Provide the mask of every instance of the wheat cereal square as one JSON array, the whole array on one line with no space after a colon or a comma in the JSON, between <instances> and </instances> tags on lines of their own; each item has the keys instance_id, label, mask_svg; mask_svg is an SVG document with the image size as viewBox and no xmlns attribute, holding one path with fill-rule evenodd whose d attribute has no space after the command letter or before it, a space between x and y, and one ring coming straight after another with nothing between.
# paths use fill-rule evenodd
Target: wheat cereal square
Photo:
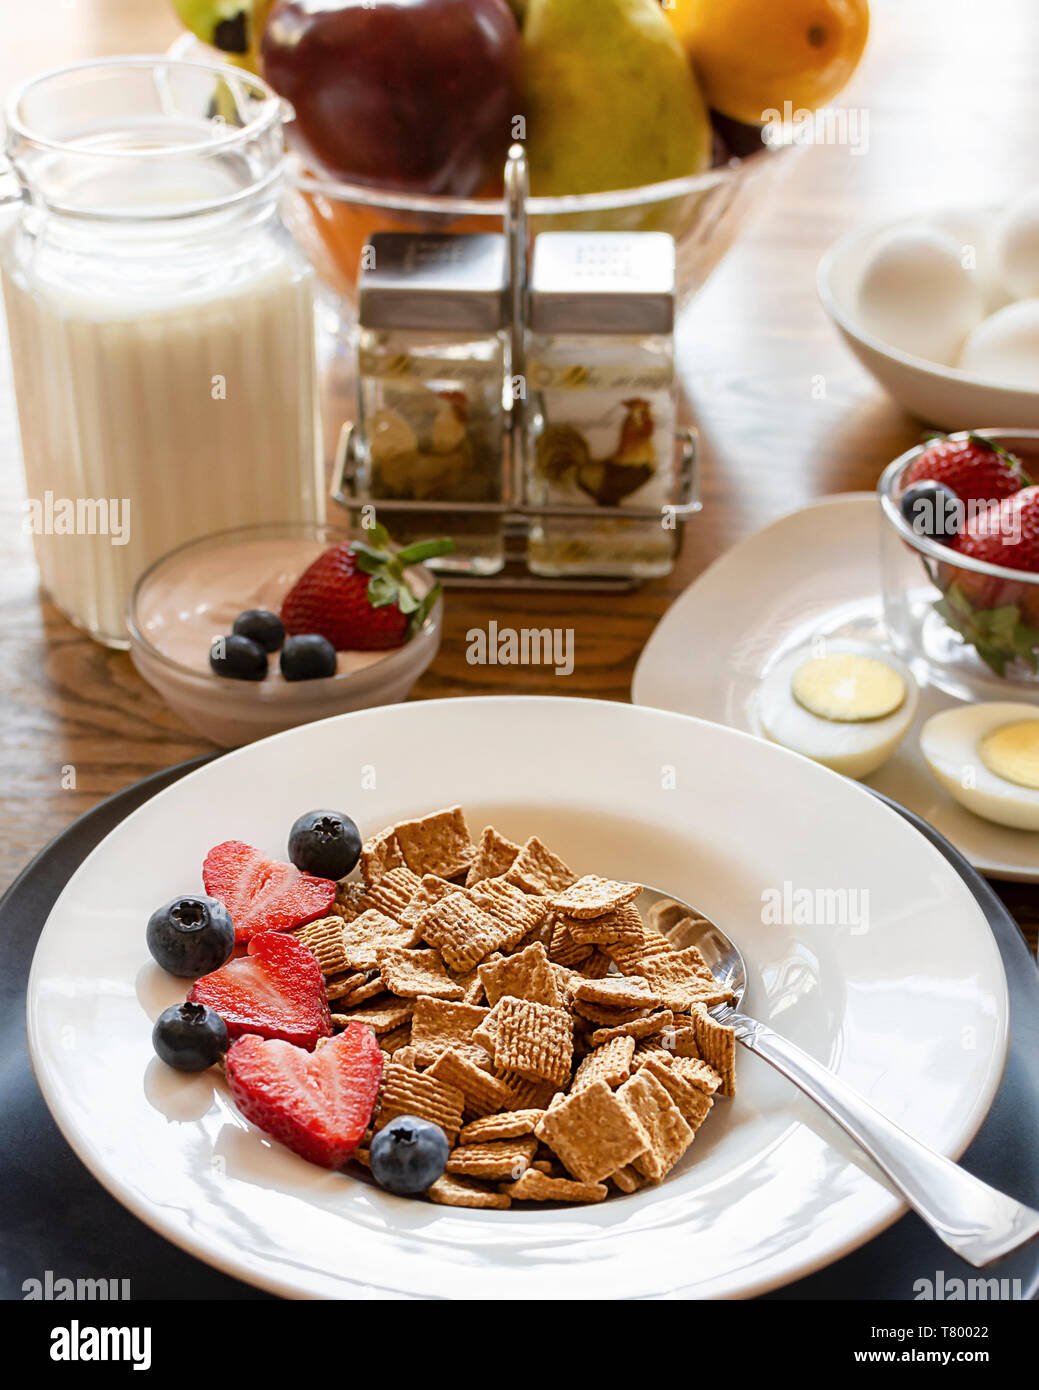
<instances>
[{"instance_id":1,"label":"wheat cereal square","mask_svg":"<svg viewBox=\"0 0 1039 1390\"><path fill-rule=\"evenodd\" d=\"M469 891L472 900L503 924L505 928L502 934L503 949L516 950L525 938L539 932L550 915L547 899L538 895L528 894L503 879L495 878L482 881Z\"/></svg>"},{"instance_id":2,"label":"wheat cereal square","mask_svg":"<svg viewBox=\"0 0 1039 1390\"><path fill-rule=\"evenodd\" d=\"M551 932L547 946L549 957L556 964L571 968L590 958L596 949L589 943L576 943L566 926L560 921L552 919Z\"/></svg>"},{"instance_id":3,"label":"wheat cereal square","mask_svg":"<svg viewBox=\"0 0 1039 1390\"><path fill-rule=\"evenodd\" d=\"M512 1071L528 1079L549 1081L562 1087L569 1080L573 1054L573 1027L571 1017L565 1010L511 996L505 996L495 1005L494 1060L496 1068Z\"/></svg>"},{"instance_id":4,"label":"wheat cereal square","mask_svg":"<svg viewBox=\"0 0 1039 1390\"><path fill-rule=\"evenodd\" d=\"M423 1067L433 1063L442 1052L452 1048L475 1061L490 1063L490 1054L472 1039L474 1032L486 1018L490 1011L486 1008L463 1003L433 999L426 996L421 996L414 1002L411 1044L416 1048L418 1064Z\"/></svg>"},{"instance_id":5,"label":"wheat cereal square","mask_svg":"<svg viewBox=\"0 0 1039 1390\"><path fill-rule=\"evenodd\" d=\"M339 882L337 887L335 900L332 907L332 912L348 922L352 920L361 913L364 909L360 901L365 891L365 885L360 881Z\"/></svg>"},{"instance_id":6,"label":"wheat cereal square","mask_svg":"<svg viewBox=\"0 0 1039 1390\"><path fill-rule=\"evenodd\" d=\"M662 1001L659 995L643 976L608 976L598 980L583 979L575 983L574 994L575 1003L584 1002L607 1008L624 1009L650 1009L659 1007Z\"/></svg>"},{"instance_id":7,"label":"wheat cereal square","mask_svg":"<svg viewBox=\"0 0 1039 1390\"><path fill-rule=\"evenodd\" d=\"M386 986L378 969L352 978L358 981L354 988L338 999L340 1010L345 1011L356 1007L376 997L386 991ZM330 1000L334 997L329 989L328 996Z\"/></svg>"},{"instance_id":8,"label":"wheat cereal square","mask_svg":"<svg viewBox=\"0 0 1039 1390\"><path fill-rule=\"evenodd\" d=\"M679 951L692 947L703 937L705 931L710 928L711 924L708 919L693 915L685 915L668 928L664 933L675 949Z\"/></svg>"},{"instance_id":9,"label":"wheat cereal square","mask_svg":"<svg viewBox=\"0 0 1039 1390\"><path fill-rule=\"evenodd\" d=\"M617 1100L629 1108L651 1138L646 1151L631 1160L638 1172L653 1181L661 1180L680 1159L693 1140L693 1131L684 1119L678 1106L658 1079L648 1072L640 1071L621 1086L617 1094Z\"/></svg>"},{"instance_id":10,"label":"wheat cereal square","mask_svg":"<svg viewBox=\"0 0 1039 1390\"><path fill-rule=\"evenodd\" d=\"M378 950L383 947L413 948L419 939L414 928L404 926L396 919L377 909L369 908L352 920L342 924L343 938L343 954L349 968L367 972L378 967Z\"/></svg>"},{"instance_id":11,"label":"wheat cereal square","mask_svg":"<svg viewBox=\"0 0 1039 1390\"><path fill-rule=\"evenodd\" d=\"M431 874L426 874L421 879L415 893L407 905L399 914L400 921L409 927L416 928L425 911L438 901L452 893L462 891L455 884Z\"/></svg>"},{"instance_id":12,"label":"wheat cereal square","mask_svg":"<svg viewBox=\"0 0 1039 1390\"><path fill-rule=\"evenodd\" d=\"M633 1160L650 1146L650 1136L629 1107L622 1105L615 1094L604 1081L598 1080L569 1095L547 1110L535 1133L544 1141L574 1177L584 1183L597 1183Z\"/></svg>"},{"instance_id":13,"label":"wheat cereal square","mask_svg":"<svg viewBox=\"0 0 1039 1390\"><path fill-rule=\"evenodd\" d=\"M674 1013L669 1010L660 1010L646 1014L640 1011L639 1016L628 1021L599 1026L590 1034L589 1042L592 1047L598 1047L618 1036L630 1036L636 1040L661 1035L674 1025Z\"/></svg>"},{"instance_id":14,"label":"wheat cereal square","mask_svg":"<svg viewBox=\"0 0 1039 1390\"><path fill-rule=\"evenodd\" d=\"M487 1180L516 1180L529 1167L539 1143L532 1133L521 1137L496 1140L456 1147L448 1157L446 1171L453 1175L461 1175Z\"/></svg>"},{"instance_id":15,"label":"wheat cereal square","mask_svg":"<svg viewBox=\"0 0 1039 1390\"><path fill-rule=\"evenodd\" d=\"M452 1142L463 1123L463 1095L458 1089L429 1075L392 1061L385 1067L384 1082L373 1127L376 1132L400 1115L413 1115L440 1126Z\"/></svg>"},{"instance_id":16,"label":"wheat cereal square","mask_svg":"<svg viewBox=\"0 0 1039 1390\"><path fill-rule=\"evenodd\" d=\"M407 867L420 878L428 873L444 879L450 879L468 870L475 854L461 806L453 806L416 819L399 822L393 828Z\"/></svg>"},{"instance_id":17,"label":"wheat cereal square","mask_svg":"<svg viewBox=\"0 0 1039 1390\"><path fill-rule=\"evenodd\" d=\"M645 1181L640 1173L631 1165L626 1165L610 1175L609 1181L615 1185L620 1191L626 1194L631 1194L643 1186Z\"/></svg>"},{"instance_id":18,"label":"wheat cereal square","mask_svg":"<svg viewBox=\"0 0 1039 1390\"><path fill-rule=\"evenodd\" d=\"M374 909L398 921L399 915L407 906L420 886L420 879L405 866L397 866L373 882L357 900L357 905L364 911Z\"/></svg>"},{"instance_id":19,"label":"wheat cereal square","mask_svg":"<svg viewBox=\"0 0 1039 1390\"><path fill-rule=\"evenodd\" d=\"M613 912L637 898L643 891L642 885L608 880L595 875L586 875L550 897L552 908L568 917L583 919L596 918Z\"/></svg>"},{"instance_id":20,"label":"wheat cereal square","mask_svg":"<svg viewBox=\"0 0 1039 1390\"><path fill-rule=\"evenodd\" d=\"M574 1075L571 1092L596 1080L604 1080L613 1090L627 1080L631 1073L631 1063L635 1048L635 1039L622 1035L587 1053L580 1063Z\"/></svg>"},{"instance_id":21,"label":"wheat cereal square","mask_svg":"<svg viewBox=\"0 0 1039 1390\"><path fill-rule=\"evenodd\" d=\"M666 1090L679 1109L686 1122L694 1133L704 1121L713 1106L710 1093L700 1087L673 1064L667 1065L654 1057L646 1061L640 1072L651 1076Z\"/></svg>"},{"instance_id":22,"label":"wheat cereal square","mask_svg":"<svg viewBox=\"0 0 1039 1390\"><path fill-rule=\"evenodd\" d=\"M410 1046L411 1025L409 1020L388 1033L379 1035L377 1039L381 1050L388 1054L390 1059L403 1048Z\"/></svg>"},{"instance_id":23,"label":"wheat cereal square","mask_svg":"<svg viewBox=\"0 0 1039 1390\"><path fill-rule=\"evenodd\" d=\"M735 1094L735 1030L713 1018L701 1004L692 1009L692 1024L702 1059L721 1076L720 1093L729 1097Z\"/></svg>"},{"instance_id":24,"label":"wheat cereal square","mask_svg":"<svg viewBox=\"0 0 1039 1390\"><path fill-rule=\"evenodd\" d=\"M560 891L575 881L577 877L563 860L550 851L538 837L532 836L525 843L504 876L506 880L528 893L546 895Z\"/></svg>"},{"instance_id":25,"label":"wheat cereal square","mask_svg":"<svg viewBox=\"0 0 1039 1390\"><path fill-rule=\"evenodd\" d=\"M459 1144L464 1145L487 1142L492 1140L517 1138L527 1134L533 1134L544 1113L542 1109L527 1109L494 1114L476 1119L464 1125L458 1137Z\"/></svg>"},{"instance_id":26,"label":"wheat cereal square","mask_svg":"<svg viewBox=\"0 0 1039 1390\"><path fill-rule=\"evenodd\" d=\"M602 1184L590 1184L550 1176L530 1166L516 1181L499 1185L499 1191L508 1195L514 1200L578 1203L593 1203L603 1200L608 1194L608 1188Z\"/></svg>"},{"instance_id":27,"label":"wheat cereal square","mask_svg":"<svg viewBox=\"0 0 1039 1390\"><path fill-rule=\"evenodd\" d=\"M356 989L362 986L368 978L366 973L354 971L327 978L325 982L326 996L330 1002L348 999Z\"/></svg>"},{"instance_id":28,"label":"wheat cereal square","mask_svg":"<svg viewBox=\"0 0 1039 1390\"><path fill-rule=\"evenodd\" d=\"M440 1053L425 1073L458 1088L463 1093L465 1118L476 1119L495 1114L507 1106L512 1096L507 1084L479 1066L469 1057L456 1049L448 1049Z\"/></svg>"},{"instance_id":29,"label":"wheat cereal square","mask_svg":"<svg viewBox=\"0 0 1039 1390\"><path fill-rule=\"evenodd\" d=\"M634 903L628 903L594 918L582 918L560 913L556 919L566 927L576 944L604 945L624 942L640 945L643 939L644 929L641 915Z\"/></svg>"},{"instance_id":30,"label":"wheat cereal square","mask_svg":"<svg viewBox=\"0 0 1039 1390\"><path fill-rule=\"evenodd\" d=\"M365 840L362 845L359 861L363 881L368 887L394 869L404 866L404 859L392 827L387 827Z\"/></svg>"},{"instance_id":31,"label":"wheat cereal square","mask_svg":"<svg viewBox=\"0 0 1039 1390\"><path fill-rule=\"evenodd\" d=\"M458 974L466 973L502 945L505 929L503 924L472 902L466 894L455 891L432 905L421 917L417 928L425 941L439 951L449 969Z\"/></svg>"},{"instance_id":32,"label":"wheat cereal square","mask_svg":"<svg viewBox=\"0 0 1039 1390\"><path fill-rule=\"evenodd\" d=\"M492 1006L505 996L513 996L559 1008L562 1002L554 971L543 946L539 941L510 956L492 961L486 961L477 967L488 1002Z\"/></svg>"},{"instance_id":33,"label":"wheat cereal square","mask_svg":"<svg viewBox=\"0 0 1039 1390\"><path fill-rule=\"evenodd\" d=\"M506 873L520 853L520 847L509 840L492 827L485 827L466 876L465 887L470 888L486 879L497 878Z\"/></svg>"},{"instance_id":34,"label":"wheat cereal square","mask_svg":"<svg viewBox=\"0 0 1039 1390\"><path fill-rule=\"evenodd\" d=\"M676 1056L672 1062L672 1069L690 1084L700 1089L708 1095L713 1096L722 1085L722 1076L712 1066L702 1059Z\"/></svg>"},{"instance_id":35,"label":"wheat cereal square","mask_svg":"<svg viewBox=\"0 0 1039 1390\"><path fill-rule=\"evenodd\" d=\"M561 1092L554 1082L527 1079L509 1071L496 1071L496 1075L505 1082L509 1089L511 1099L505 1110L512 1113L529 1110L544 1111Z\"/></svg>"},{"instance_id":36,"label":"wheat cereal square","mask_svg":"<svg viewBox=\"0 0 1039 1390\"><path fill-rule=\"evenodd\" d=\"M403 950L393 947L382 947L378 953L379 968L388 990L399 997L416 998L420 995L458 1001L463 998L464 991L447 972L439 953L433 950Z\"/></svg>"},{"instance_id":37,"label":"wheat cereal square","mask_svg":"<svg viewBox=\"0 0 1039 1390\"><path fill-rule=\"evenodd\" d=\"M350 963L345 950L344 937L344 921L339 915L331 915L308 923L290 933L315 956L324 976L336 976L350 969Z\"/></svg>"},{"instance_id":38,"label":"wheat cereal square","mask_svg":"<svg viewBox=\"0 0 1039 1390\"><path fill-rule=\"evenodd\" d=\"M508 1210L512 1200L506 1195L490 1189L476 1180L446 1174L435 1181L425 1194L434 1203L448 1206L485 1209Z\"/></svg>"},{"instance_id":39,"label":"wheat cereal square","mask_svg":"<svg viewBox=\"0 0 1039 1390\"><path fill-rule=\"evenodd\" d=\"M391 1032L409 1022L414 1007L412 1001L399 1000L389 995L385 995L343 1014L335 1013L331 1016L333 1023L342 1026L354 1021L366 1024L378 1035Z\"/></svg>"},{"instance_id":40,"label":"wheat cereal square","mask_svg":"<svg viewBox=\"0 0 1039 1390\"><path fill-rule=\"evenodd\" d=\"M676 949L669 940L648 926L645 926L641 944L627 941L606 944L601 948L617 966L618 970L624 975L636 975L641 973L642 962L663 955L673 954Z\"/></svg>"}]
</instances>

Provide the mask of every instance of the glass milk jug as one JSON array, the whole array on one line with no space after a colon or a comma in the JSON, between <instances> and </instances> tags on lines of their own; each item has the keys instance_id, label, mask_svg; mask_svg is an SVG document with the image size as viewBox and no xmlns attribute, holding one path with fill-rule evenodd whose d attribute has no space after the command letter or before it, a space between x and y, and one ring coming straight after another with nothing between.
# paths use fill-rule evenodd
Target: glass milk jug
<instances>
[{"instance_id":1,"label":"glass milk jug","mask_svg":"<svg viewBox=\"0 0 1039 1390\"><path fill-rule=\"evenodd\" d=\"M278 219L285 106L263 82L235 69L163 58L134 57L82 64L39 76L14 93L7 110L9 173L2 182L12 207L0 209L0 261L28 495L24 528L31 532L43 586L68 619L105 644L125 646L125 609L132 582L156 557L191 538L244 523L323 520L323 477L317 403L312 272Z\"/></svg>"}]
</instances>

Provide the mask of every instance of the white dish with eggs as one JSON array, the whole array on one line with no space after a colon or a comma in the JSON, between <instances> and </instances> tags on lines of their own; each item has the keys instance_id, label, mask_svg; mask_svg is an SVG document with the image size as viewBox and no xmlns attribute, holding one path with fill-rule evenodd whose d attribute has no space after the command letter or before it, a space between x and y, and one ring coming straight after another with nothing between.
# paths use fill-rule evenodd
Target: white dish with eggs
<instances>
[{"instance_id":1,"label":"white dish with eggs","mask_svg":"<svg viewBox=\"0 0 1039 1390\"><path fill-rule=\"evenodd\" d=\"M646 644L635 671L631 695L635 703L690 714L768 738L762 718L762 687L787 659L819 650L820 640L831 652L845 640L867 648L898 669L885 643L880 556L881 514L874 492L831 496L786 515L739 543L706 570L671 606ZM922 684L911 725L892 755L863 782L918 814L942 834L980 871L993 878L1039 882L1039 832L996 825L967 809L930 771L919 746L921 727L942 710L971 708L934 687ZM1024 705L1039 716L1039 706Z\"/></svg>"},{"instance_id":2,"label":"white dish with eggs","mask_svg":"<svg viewBox=\"0 0 1039 1390\"><path fill-rule=\"evenodd\" d=\"M824 255L817 274L821 302L853 353L876 380L910 412L947 431L971 427L981 419L993 427L1039 428L1039 190L1020 199L1007 209L950 207L930 214L875 223L852 231Z\"/></svg>"}]
</instances>

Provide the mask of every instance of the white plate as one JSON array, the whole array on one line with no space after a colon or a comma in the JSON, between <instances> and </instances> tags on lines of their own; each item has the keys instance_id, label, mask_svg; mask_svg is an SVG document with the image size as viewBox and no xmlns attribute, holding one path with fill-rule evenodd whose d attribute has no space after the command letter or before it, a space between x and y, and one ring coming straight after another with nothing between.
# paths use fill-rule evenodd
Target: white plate
<instances>
[{"instance_id":1,"label":"white plate","mask_svg":"<svg viewBox=\"0 0 1039 1390\"><path fill-rule=\"evenodd\" d=\"M633 677L632 698L636 704L677 711L722 723L765 737L755 706L761 677L782 655L821 636L845 636L885 644L879 553L881 514L874 493L835 494L787 515L747 538L708 568L671 606L645 646ZM997 879L1039 882L1039 834L1003 828L971 814L951 798L932 777L918 749L920 725L935 712L960 703L942 692L925 686L914 723L893 758L865 782L915 812L947 838L981 872Z\"/></svg>"},{"instance_id":2,"label":"white plate","mask_svg":"<svg viewBox=\"0 0 1039 1390\"><path fill-rule=\"evenodd\" d=\"M218 1077L176 1075L151 1056L150 1021L184 991L147 960L143 930L151 908L179 892L198 890L201 859L212 844L236 836L279 854L293 818L316 805L353 810L366 833L397 817L461 801L475 833L491 819L513 838L537 832L582 871L595 869L669 888L728 926L747 955L750 1007L829 1063L893 1118L945 1153L959 1154L976 1131L998 1086L1008 1042L1006 986L998 953L977 903L941 855L896 814L849 781L747 735L667 713L596 701L488 698L416 703L348 715L300 728L230 754L161 792L111 833L70 880L40 936L28 990L29 1040L36 1076L62 1131L91 1171L138 1216L176 1243L224 1270L281 1294L318 1297L603 1298L748 1295L795 1278L847 1252L891 1222L902 1208L834 1129L769 1068L742 1054L739 1097L720 1101L683 1163L661 1186L589 1207L481 1213L395 1198L362 1181L311 1166L263 1136L238 1115ZM763 925L760 894L785 883L868 891L868 927Z\"/></svg>"}]
</instances>

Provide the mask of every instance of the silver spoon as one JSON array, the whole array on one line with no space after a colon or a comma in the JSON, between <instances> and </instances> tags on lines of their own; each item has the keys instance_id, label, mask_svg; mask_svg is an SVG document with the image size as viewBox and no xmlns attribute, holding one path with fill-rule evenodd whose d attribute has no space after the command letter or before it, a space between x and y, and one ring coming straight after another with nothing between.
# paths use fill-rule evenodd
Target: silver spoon
<instances>
[{"instance_id":1,"label":"silver spoon","mask_svg":"<svg viewBox=\"0 0 1039 1390\"><path fill-rule=\"evenodd\" d=\"M695 944L718 981L733 995L734 1004L719 1004L708 1010L716 1020L733 1028L736 1039L791 1081L837 1123L869 1155L911 1207L947 1246L971 1265L981 1268L1001 1259L1039 1235L1039 1213L975 1178L949 1159L935 1153L890 1120L833 1073L786 1038L739 1010L747 985L747 971L740 951L721 929L686 904L648 887L638 902L654 922L682 948Z\"/></svg>"}]
</instances>

